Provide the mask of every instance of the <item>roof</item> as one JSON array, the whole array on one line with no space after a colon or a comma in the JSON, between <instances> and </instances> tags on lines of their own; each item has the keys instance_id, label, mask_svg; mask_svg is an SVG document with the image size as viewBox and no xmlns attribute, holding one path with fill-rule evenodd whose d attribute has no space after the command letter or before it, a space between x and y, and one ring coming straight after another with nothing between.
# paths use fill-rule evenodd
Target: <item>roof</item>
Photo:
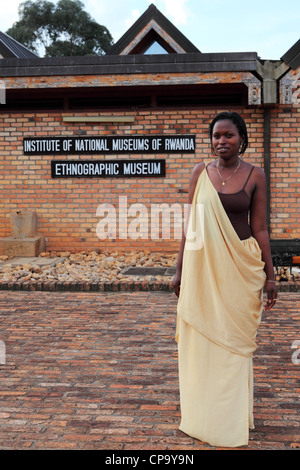
<instances>
[{"instance_id":1,"label":"roof","mask_svg":"<svg viewBox=\"0 0 300 470\"><path fill-rule=\"evenodd\" d=\"M300 39L280 58L293 69L297 69L300 65Z\"/></svg>"},{"instance_id":2,"label":"roof","mask_svg":"<svg viewBox=\"0 0 300 470\"><path fill-rule=\"evenodd\" d=\"M1 59L0 64L2 77L8 76L12 77L17 76L45 76L109 74L166 73L188 73L221 72L241 72L245 71L256 72L257 68L257 53L253 52L245 53L198 53L176 54L148 55L126 55L118 56L114 55L98 56L65 57L45 58L17 59Z\"/></svg>"},{"instance_id":3,"label":"roof","mask_svg":"<svg viewBox=\"0 0 300 470\"><path fill-rule=\"evenodd\" d=\"M107 55L114 55L143 54L154 42L158 42L168 53L199 53L200 51L155 7L152 3L147 10L142 15L133 25L112 47L108 52Z\"/></svg>"},{"instance_id":4,"label":"roof","mask_svg":"<svg viewBox=\"0 0 300 470\"><path fill-rule=\"evenodd\" d=\"M0 55L4 58L30 58L39 57L31 51L14 39L5 33L0 31Z\"/></svg>"}]
</instances>

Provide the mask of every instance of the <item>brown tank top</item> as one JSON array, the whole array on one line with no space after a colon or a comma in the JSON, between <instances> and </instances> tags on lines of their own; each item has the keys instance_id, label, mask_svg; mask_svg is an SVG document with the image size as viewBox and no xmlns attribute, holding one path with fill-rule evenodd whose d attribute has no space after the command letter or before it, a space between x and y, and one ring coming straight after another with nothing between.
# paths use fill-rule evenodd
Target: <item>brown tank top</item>
<instances>
[{"instance_id":1,"label":"brown tank top","mask_svg":"<svg viewBox=\"0 0 300 470\"><path fill-rule=\"evenodd\" d=\"M252 167L243 188L239 191L235 193L230 194L218 193L223 206L232 225L240 239L243 240L248 238L252 235L248 220L248 216L251 203L251 199L246 193L245 189L254 167Z\"/></svg>"}]
</instances>

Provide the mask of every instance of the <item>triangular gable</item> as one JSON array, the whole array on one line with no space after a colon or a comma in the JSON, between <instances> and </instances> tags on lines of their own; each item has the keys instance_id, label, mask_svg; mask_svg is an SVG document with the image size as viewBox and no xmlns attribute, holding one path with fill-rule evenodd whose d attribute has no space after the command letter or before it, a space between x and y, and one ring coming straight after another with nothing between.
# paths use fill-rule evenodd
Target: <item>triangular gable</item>
<instances>
[{"instance_id":1,"label":"triangular gable","mask_svg":"<svg viewBox=\"0 0 300 470\"><path fill-rule=\"evenodd\" d=\"M122 55L143 54L148 50L150 46L156 42L168 53L175 53L179 54L186 53L197 53L201 52L174 26L152 3L146 11L133 25L116 43L108 52L107 55Z\"/></svg>"}]
</instances>

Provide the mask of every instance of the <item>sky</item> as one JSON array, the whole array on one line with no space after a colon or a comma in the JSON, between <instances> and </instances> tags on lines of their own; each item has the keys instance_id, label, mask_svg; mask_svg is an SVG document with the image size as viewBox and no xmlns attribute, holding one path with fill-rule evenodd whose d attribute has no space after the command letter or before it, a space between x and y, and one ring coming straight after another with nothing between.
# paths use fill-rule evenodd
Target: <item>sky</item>
<instances>
[{"instance_id":1,"label":"sky","mask_svg":"<svg viewBox=\"0 0 300 470\"><path fill-rule=\"evenodd\" d=\"M207 53L224 52L256 52L261 59L278 60L290 49L300 37L300 0L253 0L249 2L238 0L81 0L84 10L90 14L93 19L108 29L116 42L147 9L152 2L201 52ZM9 0L1 10L0 21L0 31L5 32L19 19L18 8L22 0ZM59 0L49 0L55 3Z\"/></svg>"}]
</instances>

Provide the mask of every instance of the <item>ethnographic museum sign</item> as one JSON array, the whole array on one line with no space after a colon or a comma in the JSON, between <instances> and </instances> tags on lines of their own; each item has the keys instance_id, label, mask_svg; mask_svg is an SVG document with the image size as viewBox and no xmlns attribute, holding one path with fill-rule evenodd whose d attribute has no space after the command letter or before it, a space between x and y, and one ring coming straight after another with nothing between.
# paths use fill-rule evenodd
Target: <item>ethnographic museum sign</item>
<instances>
[{"instance_id":1,"label":"ethnographic museum sign","mask_svg":"<svg viewBox=\"0 0 300 470\"><path fill-rule=\"evenodd\" d=\"M104 136L98 137L86 136L24 138L23 143L24 155L76 155L137 154L158 154L195 153L195 135L154 135L152 136ZM51 178L73 178L110 177L165 177L165 160L159 159L121 160L78 160L52 160L51 165Z\"/></svg>"},{"instance_id":2,"label":"ethnographic museum sign","mask_svg":"<svg viewBox=\"0 0 300 470\"><path fill-rule=\"evenodd\" d=\"M116 160L86 161L88 160L74 161L70 160L66 161L51 161L51 174L52 178L81 178L104 177L165 177L165 160L159 159L152 160Z\"/></svg>"}]
</instances>

